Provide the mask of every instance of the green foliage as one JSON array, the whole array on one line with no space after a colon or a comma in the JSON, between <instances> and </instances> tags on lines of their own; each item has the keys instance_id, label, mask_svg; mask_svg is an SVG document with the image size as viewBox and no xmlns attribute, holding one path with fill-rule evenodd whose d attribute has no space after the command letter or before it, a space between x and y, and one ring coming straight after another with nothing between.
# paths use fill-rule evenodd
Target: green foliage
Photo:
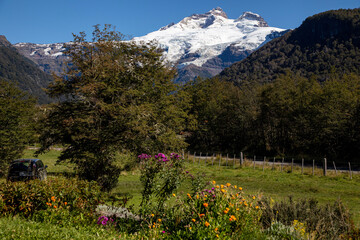
<instances>
[{"instance_id":1,"label":"green foliage","mask_svg":"<svg viewBox=\"0 0 360 240\"><path fill-rule=\"evenodd\" d=\"M146 154L139 155L140 160L141 158L140 167L141 175L140 180L143 186L142 195L142 201L140 205L140 211L141 215L149 214L150 211L158 216L163 213L166 202L174 191L178 188L184 177L183 160L176 154L172 153L168 159L164 154L160 153L152 157Z\"/></svg>"},{"instance_id":2,"label":"green foliage","mask_svg":"<svg viewBox=\"0 0 360 240\"><path fill-rule=\"evenodd\" d=\"M121 34L113 29L110 25L105 25L104 30L95 25L92 41L88 42L85 33L75 34L73 43L68 45L66 54L70 56L71 60L68 71L61 77L55 77L55 82L49 86L48 90L51 96L65 96L66 100L53 105L44 121L43 132L41 138L42 148L40 152L44 151L54 144L63 144L67 146L60 156L59 161L67 160L76 164L76 172L83 179L98 181L104 190L108 190L114 187L120 172L120 168L114 164L116 151L128 150L135 153L178 149L185 146L184 141L177 136L184 123L185 112L176 105L175 96L172 92L176 90L175 86L172 82L174 70L165 66L161 59L161 51L151 43L137 44L133 42L124 42Z\"/></svg>"},{"instance_id":3,"label":"green foliage","mask_svg":"<svg viewBox=\"0 0 360 240\"><path fill-rule=\"evenodd\" d=\"M21 156L25 148L26 144L34 138L34 116L36 111L35 106L35 100L25 93L20 90L10 83L0 80L0 176L5 176L9 162Z\"/></svg>"},{"instance_id":4,"label":"green foliage","mask_svg":"<svg viewBox=\"0 0 360 240\"><path fill-rule=\"evenodd\" d=\"M332 204L328 204L325 206L320 206L317 201L310 199L305 199L298 201L294 201L291 197L286 201L274 202L273 200L265 199L262 202L263 212L260 220L265 228L273 228L273 222L278 222L290 227L294 221L304 223L307 233L316 239L335 239L350 233L355 229L353 225L348 211L339 200Z\"/></svg>"},{"instance_id":5,"label":"green foliage","mask_svg":"<svg viewBox=\"0 0 360 240\"><path fill-rule=\"evenodd\" d=\"M96 183L73 179L59 178L51 178L47 181L43 181L35 180L27 182L9 182L0 184L0 213L4 216L19 215L27 218L31 218L38 221L45 221L65 225L70 223L73 224L76 222L83 223L90 221L94 218L95 210L100 200L100 190Z\"/></svg>"}]
</instances>

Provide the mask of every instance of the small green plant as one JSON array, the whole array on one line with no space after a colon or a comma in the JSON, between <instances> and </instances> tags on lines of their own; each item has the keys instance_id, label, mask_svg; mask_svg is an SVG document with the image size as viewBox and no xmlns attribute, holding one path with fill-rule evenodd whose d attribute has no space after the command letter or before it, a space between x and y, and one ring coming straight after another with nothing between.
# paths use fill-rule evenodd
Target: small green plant
<instances>
[{"instance_id":1,"label":"small green plant","mask_svg":"<svg viewBox=\"0 0 360 240\"><path fill-rule=\"evenodd\" d=\"M142 195L142 200L140 206L140 214L143 215L149 214L149 211L154 211L159 215L164 209L164 205L166 201L179 186L184 177L183 160L178 154L171 153L169 158L162 153L152 156L145 154L139 154L141 175L140 180L143 186Z\"/></svg>"}]
</instances>

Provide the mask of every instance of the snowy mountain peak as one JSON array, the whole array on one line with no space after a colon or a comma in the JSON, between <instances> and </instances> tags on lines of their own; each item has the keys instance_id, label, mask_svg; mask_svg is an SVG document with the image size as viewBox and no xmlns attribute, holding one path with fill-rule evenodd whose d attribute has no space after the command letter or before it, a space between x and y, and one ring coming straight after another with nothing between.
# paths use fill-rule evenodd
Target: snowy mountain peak
<instances>
[{"instance_id":1,"label":"snowy mountain peak","mask_svg":"<svg viewBox=\"0 0 360 240\"><path fill-rule=\"evenodd\" d=\"M206 13L206 14L215 15L223 17L227 19L228 17L226 13L219 7L217 7L213 9Z\"/></svg>"},{"instance_id":2,"label":"snowy mountain peak","mask_svg":"<svg viewBox=\"0 0 360 240\"><path fill-rule=\"evenodd\" d=\"M265 20L258 14L247 11L248 12L245 12L237 19L234 21L238 22L246 20L251 21L257 22L258 23L254 25L260 27L269 27L269 26Z\"/></svg>"}]
</instances>

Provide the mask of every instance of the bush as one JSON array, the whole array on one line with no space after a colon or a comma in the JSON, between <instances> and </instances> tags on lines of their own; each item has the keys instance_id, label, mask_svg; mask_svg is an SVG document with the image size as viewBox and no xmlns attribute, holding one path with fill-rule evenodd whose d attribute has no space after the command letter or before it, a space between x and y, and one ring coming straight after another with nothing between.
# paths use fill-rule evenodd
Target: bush
<instances>
[{"instance_id":1,"label":"bush","mask_svg":"<svg viewBox=\"0 0 360 240\"><path fill-rule=\"evenodd\" d=\"M99 202L100 196L100 191L99 187L96 183L84 181L76 179L70 179L59 177L55 178L49 178L47 182L36 180L25 182L9 182L0 184L0 213L3 215L19 215L27 218L31 218L40 221L46 221L55 222L62 224L76 216L76 221L93 221L96 208Z\"/></svg>"},{"instance_id":2,"label":"bush","mask_svg":"<svg viewBox=\"0 0 360 240\"><path fill-rule=\"evenodd\" d=\"M230 184L224 185L215 185L215 181L212 189L206 189L193 195L188 194L181 196L172 195L171 200L174 204L170 207L166 208L162 215L149 214L148 216L144 216L143 228L143 235L151 239L213 239L260 239L263 235L258 221L261 214L261 209L256 204L256 196L246 196L242 191L242 189Z\"/></svg>"},{"instance_id":3,"label":"bush","mask_svg":"<svg viewBox=\"0 0 360 240\"><path fill-rule=\"evenodd\" d=\"M295 220L304 223L306 228L307 233L311 234L316 239L336 239L349 233L354 231L354 227L349 213L340 200L337 201L332 204L328 204L324 206L320 206L316 200L312 199L304 199L296 202L290 197L287 201L275 202L270 199L265 199L261 202L263 210L263 212L260 220L264 228L268 228L272 226L272 223L277 222L281 223L287 226L291 226Z\"/></svg>"}]
</instances>

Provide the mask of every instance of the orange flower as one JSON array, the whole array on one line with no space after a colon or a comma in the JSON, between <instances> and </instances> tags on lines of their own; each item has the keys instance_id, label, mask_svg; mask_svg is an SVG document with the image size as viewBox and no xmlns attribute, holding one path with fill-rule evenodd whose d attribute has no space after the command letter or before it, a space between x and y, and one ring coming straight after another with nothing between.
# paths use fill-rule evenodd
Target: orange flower
<instances>
[{"instance_id":1,"label":"orange flower","mask_svg":"<svg viewBox=\"0 0 360 240\"><path fill-rule=\"evenodd\" d=\"M221 185L221 188L224 188L224 185Z\"/></svg>"},{"instance_id":2,"label":"orange flower","mask_svg":"<svg viewBox=\"0 0 360 240\"><path fill-rule=\"evenodd\" d=\"M223 211L226 215L228 213L230 209L228 208L227 208Z\"/></svg>"},{"instance_id":3,"label":"orange flower","mask_svg":"<svg viewBox=\"0 0 360 240\"><path fill-rule=\"evenodd\" d=\"M225 189L221 189L221 192L225 193L227 191Z\"/></svg>"},{"instance_id":4,"label":"orange flower","mask_svg":"<svg viewBox=\"0 0 360 240\"><path fill-rule=\"evenodd\" d=\"M242 191L242 187L239 187L239 190Z\"/></svg>"},{"instance_id":5,"label":"orange flower","mask_svg":"<svg viewBox=\"0 0 360 240\"><path fill-rule=\"evenodd\" d=\"M199 216L200 218L205 216L205 214L200 214Z\"/></svg>"},{"instance_id":6,"label":"orange flower","mask_svg":"<svg viewBox=\"0 0 360 240\"><path fill-rule=\"evenodd\" d=\"M215 182L213 179L212 184L216 184L216 180Z\"/></svg>"},{"instance_id":7,"label":"orange flower","mask_svg":"<svg viewBox=\"0 0 360 240\"><path fill-rule=\"evenodd\" d=\"M54 206L55 210L57 207L55 204Z\"/></svg>"},{"instance_id":8,"label":"orange flower","mask_svg":"<svg viewBox=\"0 0 360 240\"><path fill-rule=\"evenodd\" d=\"M64 205L67 205L67 202L64 202Z\"/></svg>"},{"instance_id":9,"label":"orange flower","mask_svg":"<svg viewBox=\"0 0 360 240\"><path fill-rule=\"evenodd\" d=\"M151 217L154 217L154 214L151 214Z\"/></svg>"},{"instance_id":10,"label":"orange flower","mask_svg":"<svg viewBox=\"0 0 360 240\"><path fill-rule=\"evenodd\" d=\"M218 228L215 228L214 231L217 232L218 230Z\"/></svg>"},{"instance_id":11,"label":"orange flower","mask_svg":"<svg viewBox=\"0 0 360 240\"><path fill-rule=\"evenodd\" d=\"M260 207L258 206L254 207L257 209Z\"/></svg>"},{"instance_id":12,"label":"orange flower","mask_svg":"<svg viewBox=\"0 0 360 240\"><path fill-rule=\"evenodd\" d=\"M236 217L234 215L231 215L230 219L229 217L229 221L236 221Z\"/></svg>"},{"instance_id":13,"label":"orange flower","mask_svg":"<svg viewBox=\"0 0 360 240\"><path fill-rule=\"evenodd\" d=\"M206 221L204 224L207 228L210 224L210 223Z\"/></svg>"},{"instance_id":14,"label":"orange flower","mask_svg":"<svg viewBox=\"0 0 360 240\"><path fill-rule=\"evenodd\" d=\"M187 195L190 199L192 198L190 194L188 192Z\"/></svg>"},{"instance_id":15,"label":"orange flower","mask_svg":"<svg viewBox=\"0 0 360 240\"><path fill-rule=\"evenodd\" d=\"M226 186L229 187L232 185L229 183L227 183Z\"/></svg>"},{"instance_id":16,"label":"orange flower","mask_svg":"<svg viewBox=\"0 0 360 240\"><path fill-rule=\"evenodd\" d=\"M158 218L158 222L161 222L163 220L159 219Z\"/></svg>"},{"instance_id":17,"label":"orange flower","mask_svg":"<svg viewBox=\"0 0 360 240\"><path fill-rule=\"evenodd\" d=\"M52 196L51 199L54 203L56 200L55 196Z\"/></svg>"},{"instance_id":18,"label":"orange flower","mask_svg":"<svg viewBox=\"0 0 360 240\"><path fill-rule=\"evenodd\" d=\"M216 188L219 188L219 185L216 185Z\"/></svg>"},{"instance_id":19,"label":"orange flower","mask_svg":"<svg viewBox=\"0 0 360 240\"><path fill-rule=\"evenodd\" d=\"M205 207L208 207L208 203L203 203L204 208Z\"/></svg>"},{"instance_id":20,"label":"orange flower","mask_svg":"<svg viewBox=\"0 0 360 240\"><path fill-rule=\"evenodd\" d=\"M196 221L193 217L192 222L196 222Z\"/></svg>"}]
</instances>

